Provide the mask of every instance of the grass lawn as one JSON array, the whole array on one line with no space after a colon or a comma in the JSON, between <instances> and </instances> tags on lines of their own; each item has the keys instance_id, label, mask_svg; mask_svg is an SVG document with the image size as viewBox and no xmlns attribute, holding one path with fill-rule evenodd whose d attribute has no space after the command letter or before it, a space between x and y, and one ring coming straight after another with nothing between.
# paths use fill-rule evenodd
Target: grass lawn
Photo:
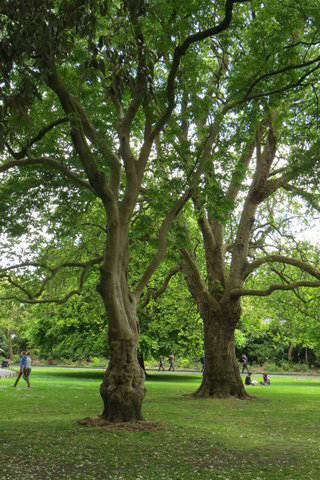
<instances>
[{"instance_id":1,"label":"grass lawn","mask_svg":"<svg viewBox=\"0 0 320 480\"><path fill-rule=\"evenodd\" d=\"M237 479L260 480L265 479L320 480L320 379L272 378L272 387L248 387L257 399L251 401L227 400L195 400L185 395L194 391L201 380L201 376L163 375L153 375L146 383L148 391L143 409L146 420L160 423L159 428L143 431L112 430L79 426L76 420L101 413L102 405L99 394L99 386L102 376L101 372L58 369L34 369L31 376L32 389L26 389L22 378L16 389L12 388L13 379L0 379L0 480L16 480L23 476L26 480L37 479L41 480L80 479L122 480Z\"/></svg>"}]
</instances>

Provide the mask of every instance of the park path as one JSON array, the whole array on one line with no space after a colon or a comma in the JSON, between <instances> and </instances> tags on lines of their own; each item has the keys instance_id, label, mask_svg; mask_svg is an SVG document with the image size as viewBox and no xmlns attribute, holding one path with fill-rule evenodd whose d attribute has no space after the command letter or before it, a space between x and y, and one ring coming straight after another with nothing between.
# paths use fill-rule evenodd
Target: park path
<instances>
[{"instance_id":1,"label":"park path","mask_svg":"<svg viewBox=\"0 0 320 480\"><path fill-rule=\"evenodd\" d=\"M9 377L17 375L15 374L17 373L11 370L5 369L0 368L0 379L5 377Z\"/></svg>"},{"instance_id":2,"label":"park path","mask_svg":"<svg viewBox=\"0 0 320 480\"><path fill-rule=\"evenodd\" d=\"M106 368L100 367L84 367L62 366L32 366L33 369L40 369L38 370L45 369L60 369L62 368L79 371L89 370L90 371L99 371L104 372ZM147 368L146 370L147 374L151 374L170 375L174 374L181 375L195 375L202 376L202 372L198 371L177 370L173 372L168 372L168 370L161 372L163 371L158 372L157 368L150 368L152 369ZM320 375L309 375L292 373L292 374L288 373L284 374L274 374L268 373L268 376L272 377L295 378L299 378L303 379L310 378L319 379ZM262 373L253 373L253 376L262 376ZM247 374L246 373L240 375L243 377ZM19 367L17 364L16 368L19 369Z\"/></svg>"}]
</instances>

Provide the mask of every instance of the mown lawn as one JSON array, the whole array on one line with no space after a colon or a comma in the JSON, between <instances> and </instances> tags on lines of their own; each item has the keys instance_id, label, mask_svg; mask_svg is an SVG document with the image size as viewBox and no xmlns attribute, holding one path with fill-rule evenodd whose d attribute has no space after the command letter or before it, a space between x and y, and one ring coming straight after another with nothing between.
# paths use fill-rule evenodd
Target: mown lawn
<instances>
[{"instance_id":1,"label":"mown lawn","mask_svg":"<svg viewBox=\"0 0 320 480\"><path fill-rule=\"evenodd\" d=\"M164 375L158 376L154 374L147 382L148 391L144 404L144 416L150 422L159 422L159 426L146 431L107 430L102 428L83 427L77 424L77 420L101 413L102 405L98 391L102 376L101 372L78 371L62 369L42 369L32 371L32 389L26 389L22 379L16 389L11 387L12 379L0 379L0 480L15 480L19 478L48 480L71 479L141 480L218 479L246 479L250 480L273 479L320 479L320 379L272 378L272 387L251 387L251 391L258 399L250 401L228 400L195 400L186 395L194 391L200 381L201 376Z\"/></svg>"}]
</instances>

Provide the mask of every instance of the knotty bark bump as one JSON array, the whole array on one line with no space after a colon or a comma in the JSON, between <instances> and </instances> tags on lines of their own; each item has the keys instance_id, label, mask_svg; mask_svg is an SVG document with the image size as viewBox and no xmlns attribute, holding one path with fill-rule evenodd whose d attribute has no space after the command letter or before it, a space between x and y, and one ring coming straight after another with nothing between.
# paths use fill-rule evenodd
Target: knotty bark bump
<instances>
[{"instance_id":1,"label":"knotty bark bump","mask_svg":"<svg viewBox=\"0 0 320 480\"><path fill-rule=\"evenodd\" d=\"M104 405L102 416L105 420L113 423L128 422L133 422L143 420L142 411L142 404L146 391L144 384L144 373L137 360L136 343L133 339L120 339L110 341L110 363L105 373L103 381L100 388L100 392Z\"/></svg>"}]
</instances>

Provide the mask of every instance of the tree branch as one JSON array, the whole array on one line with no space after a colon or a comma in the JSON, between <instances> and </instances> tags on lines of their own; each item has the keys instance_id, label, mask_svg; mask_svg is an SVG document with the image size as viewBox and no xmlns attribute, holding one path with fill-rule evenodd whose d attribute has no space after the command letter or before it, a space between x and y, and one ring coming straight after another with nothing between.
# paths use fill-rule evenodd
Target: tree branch
<instances>
[{"instance_id":1,"label":"tree branch","mask_svg":"<svg viewBox=\"0 0 320 480\"><path fill-rule=\"evenodd\" d=\"M282 185L283 188L287 191L299 196L305 200L314 208L318 211L320 211L320 205L315 200L315 194L313 193L308 192L300 188L290 185L290 183L286 181L284 181Z\"/></svg>"},{"instance_id":2,"label":"tree branch","mask_svg":"<svg viewBox=\"0 0 320 480\"><path fill-rule=\"evenodd\" d=\"M320 281L320 272L315 269L311 264L298 260L280 255L270 255L263 258L256 260L250 264L247 265L246 272L246 277L251 273L256 270L262 265L275 262L294 266L316 278Z\"/></svg>"},{"instance_id":3,"label":"tree branch","mask_svg":"<svg viewBox=\"0 0 320 480\"><path fill-rule=\"evenodd\" d=\"M1 268L1 278L7 279L13 286L29 297L27 299L14 296L6 297L0 297L0 299L8 300L9 299L15 299L23 303L65 303L73 294L79 294L83 288L84 282L87 275L88 271L93 265L100 264L103 259L102 255L86 262L66 262L56 266L57 267L51 267L43 263L37 262L25 262L15 265ZM82 270L79 279L79 288L70 292L66 296L61 299L53 299L37 300L42 295L50 281L62 270L66 268L81 268ZM50 275L42 281L40 287L36 293L32 294L24 287L14 280L4 272L15 270L24 267L30 267L41 268L49 271Z\"/></svg>"},{"instance_id":4,"label":"tree branch","mask_svg":"<svg viewBox=\"0 0 320 480\"><path fill-rule=\"evenodd\" d=\"M152 289L148 289L147 294L141 306L142 310L143 309L148 305L152 298L153 299L155 300L165 292L172 277L182 270L180 265L178 265L171 269L164 278L162 286L157 290Z\"/></svg>"},{"instance_id":5,"label":"tree branch","mask_svg":"<svg viewBox=\"0 0 320 480\"><path fill-rule=\"evenodd\" d=\"M167 123L175 106L175 80L181 59L192 44L203 40L214 35L217 35L227 29L231 23L233 7L235 3L245 3L251 0L226 0L225 7L225 17L218 25L206 30L194 34L187 37L182 44L176 47L174 51L173 58L167 81L167 107L166 109L156 124L151 134L152 139L154 139Z\"/></svg>"},{"instance_id":6,"label":"tree branch","mask_svg":"<svg viewBox=\"0 0 320 480\"><path fill-rule=\"evenodd\" d=\"M15 153L11 148L7 145L9 151L12 156L17 160L21 159L26 156L28 151L32 146L33 145L43 138L47 133L55 127L59 125L68 121L68 117L64 117L62 118L57 120L51 123L45 127L34 137L29 140L26 144L20 151Z\"/></svg>"},{"instance_id":7,"label":"tree branch","mask_svg":"<svg viewBox=\"0 0 320 480\"><path fill-rule=\"evenodd\" d=\"M288 72L288 71L298 69L312 65L320 61L320 56L319 56L309 61L300 64L290 65L281 69L275 70L262 75L253 82L249 87L245 95L242 100L243 101L251 100L260 96L266 96L281 92L285 89L293 88L294 86L298 86L308 75L312 73L320 67L320 63L314 68L304 74L297 82L273 91L268 92L263 94L255 95L250 95L255 86L263 80L267 78Z\"/></svg>"},{"instance_id":8,"label":"tree branch","mask_svg":"<svg viewBox=\"0 0 320 480\"><path fill-rule=\"evenodd\" d=\"M187 266L187 270L186 275L190 270L192 278L192 285L188 285L191 290L195 290L195 298L199 298L199 296L205 299L205 302L212 306L213 309L216 310L219 308L219 304L212 295L211 295L200 274L196 264L187 249L183 248L179 250Z\"/></svg>"},{"instance_id":9,"label":"tree branch","mask_svg":"<svg viewBox=\"0 0 320 480\"><path fill-rule=\"evenodd\" d=\"M162 222L159 232L158 239L158 248L156 253L153 258L139 282L134 292L134 296L135 296L137 300L139 299L145 286L146 286L152 275L163 259L165 255L166 251L167 241L167 234L170 227L172 223L177 216L184 205L187 202L191 195L191 189L189 188L186 192L182 194L178 200L175 203Z\"/></svg>"},{"instance_id":10,"label":"tree branch","mask_svg":"<svg viewBox=\"0 0 320 480\"><path fill-rule=\"evenodd\" d=\"M230 290L230 295L234 297L247 296L267 296L271 295L275 291L288 291L293 290L300 287L307 287L316 288L320 287L320 281L315 282L309 281L299 281L294 283L285 285L272 285L268 288L264 290L258 290L244 289L238 288Z\"/></svg>"},{"instance_id":11,"label":"tree branch","mask_svg":"<svg viewBox=\"0 0 320 480\"><path fill-rule=\"evenodd\" d=\"M47 157L40 157L38 158L29 158L9 161L4 163L5 164L0 165L0 173L6 172L15 167L23 167L31 165L40 165L47 166L53 168L57 170L74 183L91 191L95 196L97 193L89 183L78 175L72 172L64 165L59 161L53 158Z\"/></svg>"}]
</instances>

